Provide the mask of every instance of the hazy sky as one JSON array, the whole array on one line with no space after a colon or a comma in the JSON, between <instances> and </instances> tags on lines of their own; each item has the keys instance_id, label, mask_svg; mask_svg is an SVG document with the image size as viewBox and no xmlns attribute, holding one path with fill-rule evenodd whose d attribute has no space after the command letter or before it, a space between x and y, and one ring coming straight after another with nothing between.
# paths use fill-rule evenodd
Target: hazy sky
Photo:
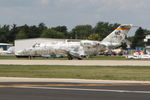
<instances>
[{"instance_id":1,"label":"hazy sky","mask_svg":"<svg viewBox=\"0 0 150 100\"><path fill-rule=\"evenodd\" d=\"M150 29L150 0L0 0L0 23L1 25L6 24L13 24L22 25L26 24L31 25L37 25L41 22L43 22L48 26L50 27L60 25L66 25L70 29L75 26L77 25L88 24L94 25L99 21L110 22L110 23L131 24L141 26L144 28Z\"/></svg>"}]
</instances>

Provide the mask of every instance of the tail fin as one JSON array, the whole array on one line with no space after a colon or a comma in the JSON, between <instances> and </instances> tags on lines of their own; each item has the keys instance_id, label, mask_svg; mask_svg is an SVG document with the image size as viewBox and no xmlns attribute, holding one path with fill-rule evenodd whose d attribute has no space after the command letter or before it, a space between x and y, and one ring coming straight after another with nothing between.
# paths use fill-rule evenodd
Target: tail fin
<instances>
[{"instance_id":1,"label":"tail fin","mask_svg":"<svg viewBox=\"0 0 150 100\"><path fill-rule=\"evenodd\" d=\"M104 39L102 41L103 44L108 46L111 45L113 46L113 44L117 44L115 45L119 44L118 45L122 43L124 41L127 34L132 27L132 25L128 24L130 25L121 25L110 34Z\"/></svg>"}]
</instances>

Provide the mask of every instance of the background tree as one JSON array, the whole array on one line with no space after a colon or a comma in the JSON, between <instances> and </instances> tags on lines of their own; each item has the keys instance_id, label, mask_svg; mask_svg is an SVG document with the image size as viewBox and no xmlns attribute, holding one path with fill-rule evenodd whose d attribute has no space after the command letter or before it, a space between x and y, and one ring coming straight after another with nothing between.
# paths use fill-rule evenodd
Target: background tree
<instances>
[{"instance_id":1,"label":"background tree","mask_svg":"<svg viewBox=\"0 0 150 100\"><path fill-rule=\"evenodd\" d=\"M76 26L76 27L72 29L71 35L73 39L86 39L92 32L92 26L90 25L80 25Z\"/></svg>"},{"instance_id":2,"label":"background tree","mask_svg":"<svg viewBox=\"0 0 150 100\"><path fill-rule=\"evenodd\" d=\"M10 29L9 31L10 27L9 25L5 25L2 27L0 27L0 42L4 43L8 43L9 41L9 37L8 39L9 35Z\"/></svg>"},{"instance_id":3,"label":"background tree","mask_svg":"<svg viewBox=\"0 0 150 100\"><path fill-rule=\"evenodd\" d=\"M42 34L43 29L44 30L48 28L47 27L44 23L40 23L38 26L39 29Z\"/></svg>"},{"instance_id":4,"label":"background tree","mask_svg":"<svg viewBox=\"0 0 150 100\"><path fill-rule=\"evenodd\" d=\"M41 35L42 38L64 38L64 34L61 32L56 31L51 29L47 29L46 31L45 29Z\"/></svg>"},{"instance_id":5,"label":"background tree","mask_svg":"<svg viewBox=\"0 0 150 100\"><path fill-rule=\"evenodd\" d=\"M65 38L69 38L68 33L68 31L66 30L68 30L66 26L56 26L58 27L53 27L50 29L63 33Z\"/></svg>"},{"instance_id":6,"label":"background tree","mask_svg":"<svg viewBox=\"0 0 150 100\"><path fill-rule=\"evenodd\" d=\"M9 42L7 43L13 43L16 38L16 35L19 31L19 29L18 29L16 24L13 24L11 27L11 29L9 33L7 34L9 34L8 37Z\"/></svg>"},{"instance_id":7,"label":"background tree","mask_svg":"<svg viewBox=\"0 0 150 100\"><path fill-rule=\"evenodd\" d=\"M17 33L16 38L17 39L27 39L28 37L26 33L25 34L24 30L21 30Z\"/></svg>"},{"instance_id":8,"label":"background tree","mask_svg":"<svg viewBox=\"0 0 150 100\"><path fill-rule=\"evenodd\" d=\"M102 39L99 34L92 34L86 38L89 40L92 40L101 41Z\"/></svg>"},{"instance_id":9,"label":"background tree","mask_svg":"<svg viewBox=\"0 0 150 100\"><path fill-rule=\"evenodd\" d=\"M107 22L98 22L94 28L93 30L95 31L93 32L100 35L102 39L106 37L108 35L113 31L114 31L114 29L118 27L120 24L114 23L116 24L110 24Z\"/></svg>"},{"instance_id":10,"label":"background tree","mask_svg":"<svg viewBox=\"0 0 150 100\"><path fill-rule=\"evenodd\" d=\"M140 27L136 32L134 38L132 42L132 48L136 49L134 48L136 47L143 47L145 43L144 42L145 35L144 30Z\"/></svg>"},{"instance_id":11,"label":"background tree","mask_svg":"<svg viewBox=\"0 0 150 100\"><path fill-rule=\"evenodd\" d=\"M41 33L40 29L36 26L34 25L35 26L30 26L27 32L28 39L29 38L36 38L40 37Z\"/></svg>"},{"instance_id":12,"label":"background tree","mask_svg":"<svg viewBox=\"0 0 150 100\"><path fill-rule=\"evenodd\" d=\"M67 31L67 27L65 26L58 26L56 27L55 27L50 28L56 31L66 33Z\"/></svg>"}]
</instances>

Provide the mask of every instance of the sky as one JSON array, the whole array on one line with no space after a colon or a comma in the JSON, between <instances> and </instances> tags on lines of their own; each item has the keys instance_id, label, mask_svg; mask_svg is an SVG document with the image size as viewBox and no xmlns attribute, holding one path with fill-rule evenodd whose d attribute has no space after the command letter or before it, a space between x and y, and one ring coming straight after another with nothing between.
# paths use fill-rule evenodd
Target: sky
<instances>
[{"instance_id":1,"label":"sky","mask_svg":"<svg viewBox=\"0 0 150 100\"><path fill-rule=\"evenodd\" d=\"M22 25L26 24L31 25L37 25L42 22L46 24L46 26L50 27L54 27L60 25L65 25L70 29L71 29L77 25L82 25L89 24L95 26L97 22L101 21L106 22L112 23L127 24L131 24L145 28L150 30L150 12L149 14L150 8L150 0L0 0L0 25L8 24L11 25L13 24Z\"/></svg>"}]
</instances>

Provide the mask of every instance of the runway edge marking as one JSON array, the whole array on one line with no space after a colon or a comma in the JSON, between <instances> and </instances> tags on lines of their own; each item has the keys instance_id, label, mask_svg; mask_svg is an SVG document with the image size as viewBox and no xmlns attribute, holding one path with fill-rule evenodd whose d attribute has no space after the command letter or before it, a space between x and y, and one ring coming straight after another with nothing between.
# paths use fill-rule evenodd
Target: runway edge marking
<instances>
[{"instance_id":1,"label":"runway edge marking","mask_svg":"<svg viewBox=\"0 0 150 100\"><path fill-rule=\"evenodd\" d=\"M59 86L150 86L150 83L109 83L105 84L19 84L5 85L0 85L0 88L11 87L45 87L52 86L50 87Z\"/></svg>"},{"instance_id":2,"label":"runway edge marking","mask_svg":"<svg viewBox=\"0 0 150 100\"><path fill-rule=\"evenodd\" d=\"M16 87L19 88L32 89L39 89L52 90L63 90L76 91L85 91L98 92L111 92L124 93L133 93L146 94L150 94L150 91L137 91L123 90L115 90L101 89L87 89L81 88L83 89L79 88L64 88L50 87Z\"/></svg>"}]
</instances>

